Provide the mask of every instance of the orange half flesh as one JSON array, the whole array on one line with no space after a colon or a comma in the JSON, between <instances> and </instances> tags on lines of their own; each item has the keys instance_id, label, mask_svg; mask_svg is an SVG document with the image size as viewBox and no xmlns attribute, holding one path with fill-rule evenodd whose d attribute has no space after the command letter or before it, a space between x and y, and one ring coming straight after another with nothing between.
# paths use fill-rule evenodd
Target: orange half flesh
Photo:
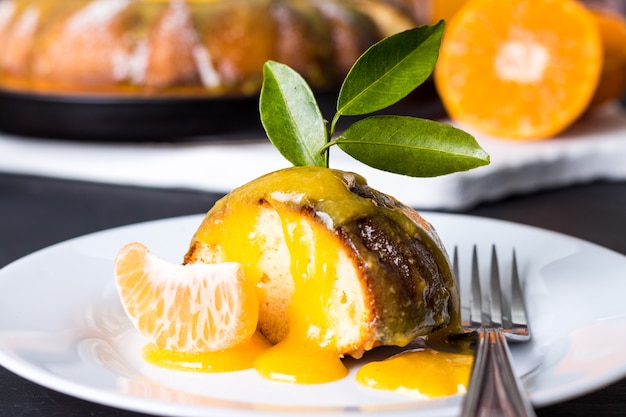
<instances>
[{"instance_id":1,"label":"orange half flesh","mask_svg":"<svg viewBox=\"0 0 626 417\"><path fill-rule=\"evenodd\" d=\"M602 45L596 23L590 12L574 0L474 0L466 4L449 23L445 32L435 73L435 83L447 111L452 119L494 136L530 140L544 139L557 135L573 123L587 108L596 89L602 68Z\"/></svg>"}]
</instances>

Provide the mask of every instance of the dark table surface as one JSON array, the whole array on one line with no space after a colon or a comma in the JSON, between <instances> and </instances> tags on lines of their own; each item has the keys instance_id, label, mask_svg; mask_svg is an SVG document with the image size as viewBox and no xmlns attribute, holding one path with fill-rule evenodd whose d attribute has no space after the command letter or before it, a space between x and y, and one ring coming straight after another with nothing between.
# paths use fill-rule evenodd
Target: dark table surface
<instances>
[{"instance_id":1,"label":"dark table surface","mask_svg":"<svg viewBox=\"0 0 626 417\"><path fill-rule=\"evenodd\" d=\"M0 174L0 267L29 253L60 241L95 231L142 221L189 214L204 213L220 195L194 191L150 189L107 185L5 174ZM595 182L586 184L511 197L501 201L486 203L463 212L468 214L508 220L553 230L594 242L626 255L626 182ZM61 394L28 381L0 367L0 417L43 417L100 416L137 417L141 414L112 408ZM536 410L539 417L571 416L588 416L605 417L626 415L626 379L586 395Z\"/></svg>"}]
</instances>

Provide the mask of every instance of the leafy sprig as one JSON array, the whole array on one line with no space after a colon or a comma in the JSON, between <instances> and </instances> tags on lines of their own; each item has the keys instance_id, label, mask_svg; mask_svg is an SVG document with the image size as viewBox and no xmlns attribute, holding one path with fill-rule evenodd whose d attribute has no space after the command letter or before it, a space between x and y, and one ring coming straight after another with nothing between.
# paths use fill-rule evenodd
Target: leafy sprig
<instances>
[{"instance_id":1,"label":"leafy sprig","mask_svg":"<svg viewBox=\"0 0 626 417\"><path fill-rule=\"evenodd\" d=\"M383 116L370 114L394 105L429 78L435 66L445 25L443 21L433 25L417 27L389 37L370 47L355 63L344 80L338 96L336 112L330 124L324 119L314 95L307 83L296 71L281 63L269 61L264 65L264 76L259 105L262 124L271 142L288 161L295 165L329 166L329 148L334 145L361 162L378 169L415 177L432 177L475 168L489 163L489 156L470 134L445 123L408 116ZM339 117L370 115L352 124L334 138Z\"/></svg>"}]
</instances>

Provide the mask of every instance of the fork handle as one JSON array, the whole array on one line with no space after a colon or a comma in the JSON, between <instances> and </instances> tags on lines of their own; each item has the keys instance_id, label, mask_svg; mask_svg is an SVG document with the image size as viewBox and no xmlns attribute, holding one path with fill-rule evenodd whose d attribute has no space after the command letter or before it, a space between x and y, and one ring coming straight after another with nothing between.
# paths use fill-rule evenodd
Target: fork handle
<instances>
[{"instance_id":1,"label":"fork handle","mask_svg":"<svg viewBox=\"0 0 626 417\"><path fill-rule=\"evenodd\" d=\"M466 417L494 417L498 416L509 417L536 417L533 408L528 398L525 394L520 379L515 375L510 361L511 355L502 329L481 328L478 333L478 345L468 391L466 395L461 416Z\"/></svg>"}]
</instances>

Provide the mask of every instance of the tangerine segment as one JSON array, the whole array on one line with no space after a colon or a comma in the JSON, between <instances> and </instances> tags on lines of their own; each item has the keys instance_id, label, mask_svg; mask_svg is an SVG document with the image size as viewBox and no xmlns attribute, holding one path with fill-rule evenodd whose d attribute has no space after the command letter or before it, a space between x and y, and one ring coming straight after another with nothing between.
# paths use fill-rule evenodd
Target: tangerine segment
<instances>
[{"instance_id":1,"label":"tangerine segment","mask_svg":"<svg viewBox=\"0 0 626 417\"><path fill-rule=\"evenodd\" d=\"M438 64L435 71L435 82L443 103L452 119L496 136L523 139L542 139L556 135L573 123L586 109L597 86L602 66L602 44L596 23L590 12L574 0L474 0L467 3L450 21L442 42Z\"/></svg>"},{"instance_id":2,"label":"tangerine segment","mask_svg":"<svg viewBox=\"0 0 626 417\"><path fill-rule=\"evenodd\" d=\"M115 261L115 275L120 298L127 314L135 326L143 336L159 348L182 352L216 351L233 347L249 339L256 329L258 317L258 302L254 286L245 280L240 264L234 263L175 265L156 257L142 243L129 243L120 250Z\"/></svg>"}]
</instances>

